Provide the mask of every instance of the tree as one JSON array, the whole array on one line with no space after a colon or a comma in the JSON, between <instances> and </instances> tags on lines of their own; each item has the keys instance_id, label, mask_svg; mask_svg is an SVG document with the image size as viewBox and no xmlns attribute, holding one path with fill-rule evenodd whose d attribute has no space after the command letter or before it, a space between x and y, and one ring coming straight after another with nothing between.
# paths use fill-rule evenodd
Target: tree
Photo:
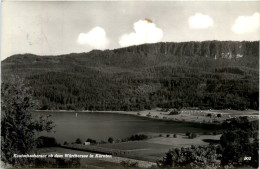
<instances>
[{"instance_id":1,"label":"tree","mask_svg":"<svg viewBox=\"0 0 260 169\"><path fill-rule=\"evenodd\" d=\"M92 144L96 144L98 142L96 140L89 138L85 141L88 142L90 142Z\"/></svg>"},{"instance_id":2,"label":"tree","mask_svg":"<svg viewBox=\"0 0 260 169\"><path fill-rule=\"evenodd\" d=\"M217 114L218 119L219 118L223 116L221 114Z\"/></svg>"},{"instance_id":3,"label":"tree","mask_svg":"<svg viewBox=\"0 0 260 169\"><path fill-rule=\"evenodd\" d=\"M188 137L188 138L192 139L197 137L197 134L196 133L191 133Z\"/></svg>"},{"instance_id":4,"label":"tree","mask_svg":"<svg viewBox=\"0 0 260 169\"><path fill-rule=\"evenodd\" d=\"M185 135L189 137L191 133L190 132L186 132L186 134Z\"/></svg>"},{"instance_id":5,"label":"tree","mask_svg":"<svg viewBox=\"0 0 260 169\"><path fill-rule=\"evenodd\" d=\"M163 165L168 166L172 166L173 164L173 155L170 151L166 153L166 156L163 161Z\"/></svg>"},{"instance_id":6,"label":"tree","mask_svg":"<svg viewBox=\"0 0 260 169\"><path fill-rule=\"evenodd\" d=\"M114 141L115 140L111 137L109 137L108 140L109 143L113 143Z\"/></svg>"},{"instance_id":7,"label":"tree","mask_svg":"<svg viewBox=\"0 0 260 169\"><path fill-rule=\"evenodd\" d=\"M77 138L75 142L77 144L82 144L82 142L80 138Z\"/></svg>"},{"instance_id":8,"label":"tree","mask_svg":"<svg viewBox=\"0 0 260 169\"><path fill-rule=\"evenodd\" d=\"M2 107L1 116L1 152L2 150L1 160L14 166L24 166L29 165L30 161L29 158L14 158L13 155L16 154L26 154L34 151L36 146L36 134L42 131L46 131L49 132L54 127L53 122L49 120L49 116L45 117L41 116L38 120L32 117L32 111L37 109L37 101L33 99L32 94L32 90L25 86L23 79L16 77L11 77L10 80L2 83L1 94L2 95L1 102L1 109Z\"/></svg>"}]
</instances>

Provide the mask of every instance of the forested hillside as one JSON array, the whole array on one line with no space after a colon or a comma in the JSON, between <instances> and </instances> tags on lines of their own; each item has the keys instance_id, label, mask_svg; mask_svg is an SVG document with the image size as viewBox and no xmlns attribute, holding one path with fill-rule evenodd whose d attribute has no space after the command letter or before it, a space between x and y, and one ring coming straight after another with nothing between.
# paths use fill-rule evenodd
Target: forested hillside
<instances>
[{"instance_id":1,"label":"forested hillside","mask_svg":"<svg viewBox=\"0 0 260 169\"><path fill-rule=\"evenodd\" d=\"M64 109L87 110L135 110L150 109L156 107L174 108L191 107L222 109L228 108L241 110L246 109L258 109L259 105L258 101L259 87L259 42L204 41L206 42L159 43L153 44L147 44L112 50L96 50L86 53L74 53L66 55L54 56L38 56L30 54L14 55L2 61L2 78L4 83L8 83L8 80L11 76L16 74L25 79L34 91L34 96L39 100L41 109Z\"/></svg>"}]
</instances>

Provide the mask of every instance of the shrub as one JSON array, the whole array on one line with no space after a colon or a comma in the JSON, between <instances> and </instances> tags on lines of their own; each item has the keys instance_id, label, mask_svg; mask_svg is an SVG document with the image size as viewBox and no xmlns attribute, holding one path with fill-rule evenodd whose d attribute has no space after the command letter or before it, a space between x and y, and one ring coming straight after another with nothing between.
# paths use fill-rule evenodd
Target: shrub
<instances>
[{"instance_id":1,"label":"shrub","mask_svg":"<svg viewBox=\"0 0 260 169\"><path fill-rule=\"evenodd\" d=\"M186 136L190 136L191 133L190 132L186 132Z\"/></svg>"},{"instance_id":2,"label":"shrub","mask_svg":"<svg viewBox=\"0 0 260 169\"><path fill-rule=\"evenodd\" d=\"M115 140L111 137L109 137L108 140L109 143L113 143L114 141Z\"/></svg>"},{"instance_id":3,"label":"shrub","mask_svg":"<svg viewBox=\"0 0 260 169\"><path fill-rule=\"evenodd\" d=\"M197 137L197 134L195 133L193 133L189 135L188 138L192 139Z\"/></svg>"},{"instance_id":4,"label":"shrub","mask_svg":"<svg viewBox=\"0 0 260 169\"><path fill-rule=\"evenodd\" d=\"M37 141L37 148L48 147L52 147L57 146L57 143L55 138L51 137L40 136L36 141Z\"/></svg>"},{"instance_id":5,"label":"shrub","mask_svg":"<svg viewBox=\"0 0 260 169\"><path fill-rule=\"evenodd\" d=\"M106 144L107 142L103 140L102 141L101 139L100 144Z\"/></svg>"},{"instance_id":6,"label":"shrub","mask_svg":"<svg viewBox=\"0 0 260 169\"><path fill-rule=\"evenodd\" d=\"M172 110L169 114L170 115L177 115L181 113L176 109Z\"/></svg>"},{"instance_id":7,"label":"shrub","mask_svg":"<svg viewBox=\"0 0 260 169\"><path fill-rule=\"evenodd\" d=\"M75 142L77 144L82 144L82 142L80 138L77 138Z\"/></svg>"},{"instance_id":8,"label":"shrub","mask_svg":"<svg viewBox=\"0 0 260 169\"><path fill-rule=\"evenodd\" d=\"M121 139L117 139L116 138L115 143L120 143L121 141Z\"/></svg>"},{"instance_id":9,"label":"shrub","mask_svg":"<svg viewBox=\"0 0 260 169\"><path fill-rule=\"evenodd\" d=\"M218 119L219 118L223 116L221 114L217 114Z\"/></svg>"},{"instance_id":10,"label":"shrub","mask_svg":"<svg viewBox=\"0 0 260 169\"><path fill-rule=\"evenodd\" d=\"M208 113L207 116L208 117L210 117L211 119L212 115L213 114Z\"/></svg>"},{"instance_id":11,"label":"shrub","mask_svg":"<svg viewBox=\"0 0 260 169\"><path fill-rule=\"evenodd\" d=\"M148 136L143 134L138 134L140 135L137 134L135 135L133 135L127 138L127 141L135 141L144 140L148 138Z\"/></svg>"},{"instance_id":12,"label":"shrub","mask_svg":"<svg viewBox=\"0 0 260 169\"><path fill-rule=\"evenodd\" d=\"M120 164L125 167L137 167L138 165L138 163L137 162L125 161L121 161Z\"/></svg>"},{"instance_id":13,"label":"shrub","mask_svg":"<svg viewBox=\"0 0 260 169\"><path fill-rule=\"evenodd\" d=\"M86 141L86 142L90 142L92 144L96 144L98 142L96 140L88 138Z\"/></svg>"},{"instance_id":14,"label":"shrub","mask_svg":"<svg viewBox=\"0 0 260 169\"><path fill-rule=\"evenodd\" d=\"M29 167L34 168L80 168L80 159L78 158L72 158L68 160L63 159L59 158L53 158L49 159L43 158L35 158L34 161L34 163Z\"/></svg>"}]
</instances>

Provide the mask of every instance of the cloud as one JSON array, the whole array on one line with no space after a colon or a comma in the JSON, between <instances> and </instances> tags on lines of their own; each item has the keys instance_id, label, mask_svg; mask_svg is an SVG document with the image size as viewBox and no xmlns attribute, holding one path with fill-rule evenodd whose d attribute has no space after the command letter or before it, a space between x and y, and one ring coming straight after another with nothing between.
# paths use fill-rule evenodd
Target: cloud
<instances>
[{"instance_id":1,"label":"cloud","mask_svg":"<svg viewBox=\"0 0 260 169\"><path fill-rule=\"evenodd\" d=\"M161 41L161 40L163 37L163 33L162 29L158 28L151 20L144 19L146 20L140 20L134 23L134 32L132 32L128 34L123 34L119 39L119 44L124 47L126 46L137 45L147 43L155 43Z\"/></svg>"},{"instance_id":2,"label":"cloud","mask_svg":"<svg viewBox=\"0 0 260 169\"><path fill-rule=\"evenodd\" d=\"M259 24L260 16L258 12L255 13L251 16L239 16L235 21L235 22L232 27L232 31L238 34L243 34L247 33L254 32L258 31L259 27Z\"/></svg>"},{"instance_id":3,"label":"cloud","mask_svg":"<svg viewBox=\"0 0 260 169\"><path fill-rule=\"evenodd\" d=\"M78 43L82 45L87 45L93 48L98 49L102 49L106 48L109 42L108 37L107 39L106 33L104 29L100 27L95 27L92 29L87 33L80 33L78 37Z\"/></svg>"},{"instance_id":4,"label":"cloud","mask_svg":"<svg viewBox=\"0 0 260 169\"><path fill-rule=\"evenodd\" d=\"M190 17L188 21L189 25L191 29L206 29L210 27L213 27L214 23L213 19L210 16L201 14L202 13L196 13L196 14Z\"/></svg>"}]
</instances>

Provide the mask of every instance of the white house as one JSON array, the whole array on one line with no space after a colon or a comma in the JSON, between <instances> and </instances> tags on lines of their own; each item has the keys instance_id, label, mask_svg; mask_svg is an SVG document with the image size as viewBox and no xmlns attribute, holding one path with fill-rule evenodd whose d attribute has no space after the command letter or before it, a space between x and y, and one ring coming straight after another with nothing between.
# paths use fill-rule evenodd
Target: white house
<instances>
[{"instance_id":1,"label":"white house","mask_svg":"<svg viewBox=\"0 0 260 169\"><path fill-rule=\"evenodd\" d=\"M84 142L84 145L90 145L90 142Z\"/></svg>"}]
</instances>

